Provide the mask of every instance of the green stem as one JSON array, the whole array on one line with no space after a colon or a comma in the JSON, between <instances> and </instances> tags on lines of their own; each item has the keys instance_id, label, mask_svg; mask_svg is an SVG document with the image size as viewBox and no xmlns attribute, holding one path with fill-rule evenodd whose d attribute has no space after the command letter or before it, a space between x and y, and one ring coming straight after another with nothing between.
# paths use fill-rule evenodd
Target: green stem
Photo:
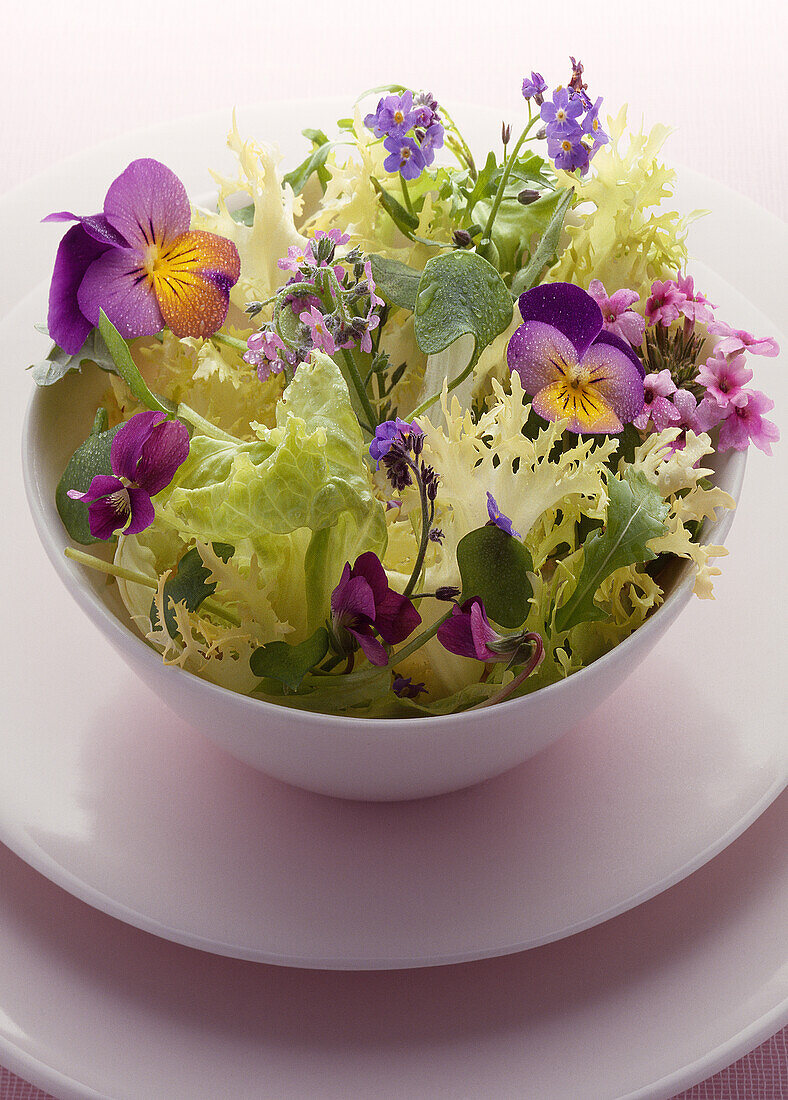
<instances>
[{"instance_id":1,"label":"green stem","mask_svg":"<svg viewBox=\"0 0 788 1100\"><path fill-rule=\"evenodd\" d=\"M419 488L421 504L421 538L418 552L411 576L405 589L403 595L409 598L420 576L424 561L434 512L434 504L430 512L430 506L424 486L415 466L409 463L414 471Z\"/></svg>"},{"instance_id":2,"label":"green stem","mask_svg":"<svg viewBox=\"0 0 788 1100\"><path fill-rule=\"evenodd\" d=\"M349 349L341 349L343 358L368 420L367 429L373 434L378 421L367 394L359 371L352 353Z\"/></svg>"},{"instance_id":3,"label":"green stem","mask_svg":"<svg viewBox=\"0 0 788 1100\"><path fill-rule=\"evenodd\" d=\"M177 406L177 417L187 421L203 435L221 441L238 444L242 444L244 441L223 431L211 422L207 420L186 404L182 403Z\"/></svg>"},{"instance_id":4,"label":"green stem","mask_svg":"<svg viewBox=\"0 0 788 1100\"><path fill-rule=\"evenodd\" d=\"M407 183L401 171L399 174L404 199L406 207L409 213L413 215L414 214L414 210L410 196Z\"/></svg>"},{"instance_id":5,"label":"green stem","mask_svg":"<svg viewBox=\"0 0 788 1100\"><path fill-rule=\"evenodd\" d=\"M138 584L156 591L158 587L158 581L139 573L70 547L65 547L64 552L66 557L87 567L125 581ZM234 626L239 627L241 622L235 615L214 601L209 598L202 601L201 605L204 610Z\"/></svg>"},{"instance_id":6,"label":"green stem","mask_svg":"<svg viewBox=\"0 0 788 1100\"><path fill-rule=\"evenodd\" d=\"M517 141L504 167L482 238L482 242L491 240L491 232L514 164L520 149L535 121L531 116L531 109L529 104L529 121Z\"/></svg>"},{"instance_id":7,"label":"green stem","mask_svg":"<svg viewBox=\"0 0 788 1100\"><path fill-rule=\"evenodd\" d=\"M534 646L534 652L523 670L497 692L481 702L467 709L474 710L494 705L508 698L533 672L543 660L545 654L542 639L538 634L528 635Z\"/></svg>"},{"instance_id":8,"label":"green stem","mask_svg":"<svg viewBox=\"0 0 788 1100\"><path fill-rule=\"evenodd\" d=\"M246 341L220 332L216 332L210 337L211 341L226 345L234 350L244 353L249 349Z\"/></svg>"},{"instance_id":9,"label":"green stem","mask_svg":"<svg viewBox=\"0 0 788 1100\"><path fill-rule=\"evenodd\" d=\"M451 391L469 376L477 361L478 357L474 351L468 364L458 375L447 384L447 393ZM422 401L409 415L412 419L422 414L429 408L442 396L442 390Z\"/></svg>"},{"instance_id":10,"label":"green stem","mask_svg":"<svg viewBox=\"0 0 788 1100\"><path fill-rule=\"evenodd\" d=\"M436 635L439 628L450 616L452 612L451 609L431 626L431 627L404 646L390 655L388 667L392 668L405 659Z\"/></svg>"}]
</instances>

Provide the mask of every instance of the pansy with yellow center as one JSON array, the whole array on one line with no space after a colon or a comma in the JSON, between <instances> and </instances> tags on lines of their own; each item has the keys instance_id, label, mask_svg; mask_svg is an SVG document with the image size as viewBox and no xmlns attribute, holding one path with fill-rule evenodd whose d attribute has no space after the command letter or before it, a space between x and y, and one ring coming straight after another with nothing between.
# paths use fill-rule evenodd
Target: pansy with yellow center
<instances>
[{"instance_id":1,"label":"pansy with yellow center","mask_svg":"<svg viewBox=\"0 0 788 1100\"><path fill-rule=\"evenodd\" d=\"M48 323L50 336L65 352L76 354L103 310L124 338L153 335L167 326L177 336L207 337L221 328L227 313L230 288L239 280L240 260L235 244L227 239L207 232L190 230L191 211L184 185L170 169L154 159L141 159L133 161L108 189L102 213L84 218L65 211L49 215L44 221L76 221L59 245L50 291Z\"/></svg>"},{"instance_id":2,"label":"pansy with yellow center","mask_svg":"<svg viewBox=\"0 0 788 1100\"><path fill-rule=\"evenodd\" d=\"M618 433L640 413L644 405L643 364L625 340L603 329L603 315L596 301L580 287L567 283L541 284L520 296L519 307L524 322L513 334L506 351L510 370L518 372L525 391L533 396L532 408L548 421L567 420L567 430L576 433Z\"/></svg>"}]
</instances>

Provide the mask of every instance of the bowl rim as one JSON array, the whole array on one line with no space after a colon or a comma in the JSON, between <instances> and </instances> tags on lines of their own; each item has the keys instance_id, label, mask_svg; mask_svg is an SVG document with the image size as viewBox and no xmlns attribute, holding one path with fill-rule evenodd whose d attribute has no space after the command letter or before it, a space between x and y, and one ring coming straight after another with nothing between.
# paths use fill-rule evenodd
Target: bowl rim
<instances>
[{"instance_id":1,"label":"bowl rim","mask_svg":"<svg viewBox=\"0 0 788 1100\"><path fill-rule=\"evenodd\" d=\"M161 654L131 627L111 611L87 582L82 568L65 557L63 550L72 543L63 527L53 529L45 511L45 499L35 473L37 468L36 423L47 391L35 387L28 400L23 423L21 445L24 488L37 534L56 572L77 603L99 629L121 650L131 643L144 660L162 665ZM312 711L257 698L214 683L186 669L174 668L173 675L187 675L193 691L211 700L233 700L233 705L258 715L273 714L280 720L286 713L310 726L331 728L351 723L371 731L389 732L403 726L412 731L423 725L432 728L460 725L480 720L479 711L471 709L449 714L369 718ZM660 630L666 615L674 619L690 600L694 583L692 563L686 560L681 576L656 611L620 643L585 667L528 695L502 701L494 706L495 713L501 715L556 696L566 691L568 683L577 691L591 675L597 676L612 664L623 661L635 644L643 647L654 632ZM731 472L731 494L738 503L746 467L747 451L733 451L728 461ZM724 543L736 513L734 509L725 512L713 527L715 542Z\"/></svg>"}]
</instances>

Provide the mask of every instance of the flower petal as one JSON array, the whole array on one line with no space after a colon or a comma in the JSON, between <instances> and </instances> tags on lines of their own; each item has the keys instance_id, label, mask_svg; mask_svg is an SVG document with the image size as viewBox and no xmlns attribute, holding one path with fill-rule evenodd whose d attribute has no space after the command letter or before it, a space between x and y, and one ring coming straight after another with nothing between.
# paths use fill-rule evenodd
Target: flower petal
<instances>
[{"instance_id":1,"label":"flower petal","mask_svg":"<svg viewBox=\"0 0 788 1100\"><path fill-rule=\"evenodd\" d=\"M166 419L166 413L159 411L144 411L133 416L122 426L113 438L111 445L110 458L113 471L119 476L133 482L137 482L137 468L145 445L151 433L156 426Z\"/></svg>"},{"instance_id":2,"label":"flower petal","mask_svg":"<svg viewBox=\"0 0 788 1100\"><path fill-rule=\"evenodd\" d=\"M116 531L125 527L129 517L124 491L121 487L117 495L123 494L121 507L116 495L103 497L90 504L88 515L90 532L94 538L107 541Z\"/></svg>"},{"instance_id":3,"label":"flower petal","mask_svg":"<svg viewBox=\"0 0 788 1100\"><path fill-rule=\"evenodd\" d=\"M557 382L541 390L533 399L532 406L539 415L550 421L568 419L567 430L576 433L619 433L623 428L623 424L612 409L597 390L590 386L575 389L562 382Z\"/></svg>"},{"instance_id":4,"label":"flower petal","mask_svg":"<svg viewBox=\"0 0 788 1100\"><path fill-rule=\"evenodd\" d=\"M352 569L352 575L356 577L363 576L368 583L373 594L376 606L384 601L389 591L388 580L384 569L377 555L373 551L368 551L359 556ZM370 617L374 619L374 614Z\"/></svg>"},{"instance_id":5,"label":"flower petal","mask_svg":"<svg viewBox=\"0 0 788 1100\"><path fill-rule=\"evenodd\" d=\"M119 479L111 475L95 475L86 492L82 493L76 490L68 490L67 494L71 499L80 500L88 504L122 489L123 485Z\"/></svg>"},{"instance_id":6,"label":"flower petal","mask_svg":"<svg viewBox=\"0 0 788 1100\"><path fill-rule=\"evenodd\" d=\"M455 606L450 617L438 628L437 635L438 640L443 647L449 651L458 655L476 659L476 651L471 631L471 625L470 614L463 612L459 607Z\"/></svg>"},{"instance_id":7,"label":"flower petal","mask_svg":"<svg viewBox=\"0 0 788 1100\"><path fill-rule=\"evenodd\" d=\"M357 640L363 651L371 663L379 667L382 667L388 664L388 655L385 649L381 643L371 632L371 626L365 630L353 629L348 630Z\"/></svg>"},{"instance_id":8,"label":"flower petal","mask_svg":"<svg viewBox=\"0 0 788 1100\"><path fill-rule=\"evenodd\" d=\"M615 348L626 356L637 370L641 378L645 378L645 366L637 354L629 344L621 337L611 331L603 330L595 339L594 344L605 344Z\"/></svg>"},{"instance_id":9,"label":"flower petal","mask_svg":"<svg viewBox=\"0 0 788 1100\"><path fill-rule=\"evenodd\" d=\"M564 334L552 325L539 321L528 321L517 329L510 339L507 351L507 360L510 370L518 373L525 391L533 395L545 387L564 378L568 368L576 365L577 357L574 346Z\"/></svg>"},{"instance_id":10,"label":"flower petal","mask_svg":"<svg viewBox=\"0 0 788 1100\"><path fill-rule=\"evenodd\" d=\"M51 339L68 354L77 354L94 324L85 314L78 301L78 292L88 270L107 250L108 246L99 243L79 224L70 228L61 240L55 262L49 295L48 328Z\"/></svg>"},{"instance_id":11,"label":"flower petal","mask_svg":"<svg viewBox=\"0 0 788 1100\"><path fill-rule=\"evenodd\" d=\"M376 602L375 627L386 642L393 644L400 642L410 635L420 625L422 618L409 598L389 588L384 600Z\"/></svg>"},{"instance_id":12,"label":"flower petal","mask_svg":"<svg viewBox=\"0 0 788 1100\"><path fill-rule=\"evenodd\" d=\"M180 421L166 419L154 425L142 447L142 453L137 465L135 480L136 484L151 496L155 496L171 482L178 468L188 457L190 445L189 432Z\"/></svg>"},{"instance_id":13,"label":"flower petal","mask_svg":"<svg viewBox=\"0 0 788 1100\"><path fill-rule=\"evenodd\" d=\"M588 386L597 391L623 424L631 422L642 410L644 401L644 391L643 382L639 372L628 357L617 348L605 342L596 342L589 350L584 357L582 366L589 371Z\"/></svg>"},{"instance_id":14,"label":"flower petal","mask_svg":"<svg viewBox=\"0 0 788 1100\"><path fill-rule=\"evenodd\" d=\"M161 313L174 334L178 336L204 337L216 332L222 325L227 314L230 288L237 282L240 272L240 258L235 244L224 237L201 231L191 231L183 234L158 257L153 274L153 283Z\"/></svg>"},{"instance_id":15,"label":"flower petal","mask_svg":"<svg viewBox=\"0 0 788 1100\"><path fill-rule=\"evenodd\" d=\"M582 357L603 327L603 316L598 304L585 290L571 283L543 283L522 294L519 299L519 308L524 322L538 321L558 329L573 343L578 360Z\"/></svg>"},{"instance_id":16,"label":"flower petal","mask_svg":"<svg viewBox=\"0 0 788 1100\"><path fill-rule=\"evenodd\" d=\"M126 248L113 248L104 252L88 269L80 285L77 297L80 309L92 325L97 325L101 309L125 339L154 334L164 329L164 321L154 293L151 281L141 264L139 255L135 250Z\"/></svg>"},{"instance_id":17,"label":"flower petal","mask_svg":"<svg viewBox=\"0 0 788 1100\"><path fill-rule=\"evenodd\" d=\"M130 523L123 533L128 534L137 534L151 525L155 518L155 508L148 493L143 488L131 487L127 490L129 498L131 514Z\"/></svg>"},{"instance_id":18,"label":"flower petal","mask_svg":"<svg viewBox=\"0 0 788 1100\"><path fill-rule=\"evenodd\" d=\"M63 211L50 214L43 218L42 222L78 221L87 233L94 239L100 243L110 245L114 247L127 247L127 242L109 223L104 214L99 214L81 217L68 211Z\"/></svg>"},{"instance_id":19,"label":"flower petal","mask_svg":"<svg viewBox=\"0 0 788 1100\"><path fill-rule=\"evenodd\" d=\"M366 579L362 577L353 577L343 571L343 576L331 595L331 607L332 613L343 625L348 626L348 621L360 616L367 618L370 623L375 619L375 602L372 590Z\"/></svg>"},{"instance_id":20,"label":"flower petal","mask_svg":"<svg viewBox=\"0 0 788 1100\"><path fill-rule=\"evenodd\" d=\"M153 246L164 247L189 230L191 214L187 193L179 178L165 165L153 159L140 159L132 162L109 187L104 204L104 213L112 227L124 237L130 247L144 255Z\"/></svg>"}]
</instances>

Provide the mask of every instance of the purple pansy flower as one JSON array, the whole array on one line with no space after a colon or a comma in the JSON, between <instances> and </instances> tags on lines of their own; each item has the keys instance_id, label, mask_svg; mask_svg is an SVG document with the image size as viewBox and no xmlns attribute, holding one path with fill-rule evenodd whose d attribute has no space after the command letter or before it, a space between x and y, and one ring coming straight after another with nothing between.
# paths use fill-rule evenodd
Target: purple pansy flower
<instances>
[{"instance_id":1,"label":"purple pansy flower","mask_svg":"<svg viewBox=\"0 0 788 1100\"><path fill-rule=\"evenodd\" d=\"M379 462L389 451L393 443L401 440L410 435L423 435L422 430L416 422L409 423L398 417L394 420L388 421L376 426L375 435L369 446L369 451L372 458Z\"/></svg>"},{"instance_id":2,"label":"purple pansy flower","mask_svg":"<svg viewBox=\"0 0 788 1100\"><path fill-rule=\"evenodd\" d=\"M394 693L401 698L415 698L421 693L426 691L426 686L423 682L413 683L411 677L404 677L397 675L394 679L392 686Z\"/></svg>"},{"instance_id":3,"label":"purple pansy flower","mask_svg":"<svg viewBox=\"0 0 788 1100\"><path fill-rule=\"evenodd\" d=\"M546 126L548 138L552 136L562 137L564 133L578 131L580 128L576 120L583 112L584 107L580 98L576 96L571 97L568 88L558 87L553 94L552 101L545 101L540 108L540 115Z\"/></svg>"},{"instance_id":4,"label":"purple pansy flower","mask_svg":"<svg viewBox=\"0 0 788 1100\"><path fill-rule=\"evenodd\" d=\"M719 450L724 451L729 449L744 450L752 443L767 455L771 455L771 443L779 441L780 435L777 426L772 422L764 418L763 414L774 409L774 402L759 391L752 390L743 392L741 402L729 405L719 428Z\"/></svg>"},{"instance_id":5,"label":"purple pansy flower","mask_svg":"<svg viewBox=\"0 0 788 1100\"><path fill-rule=\"evenodd\" d=\"M121 427L112 440L110 458L113 475L96 475L85 493L69 489L68 496L89 505L88 518L91 533L95 539L107 540L117 530L123 529L125 534L137 534L152 524L155 517L155 510L151 499L171 482L176 471L188 456L190 443L187 428L178 421L169 420L164 412L146 411L134 415Z\"/></svg>"},{"instance_id":6,"label":"purple pansy flower","mask_svg":"<svg viewBox=\"0 0 788 1100\"><path fill-rule=\"evenodd\" d=\"M109 187L102 213L84 218L67 211L50 214L43 221L77 221L63 237L58 250L50 288L48 321L49 335L66 353L75 354L103 311L124 338L153 335L167 326L178 336L208 337L224 324L229 302L229 292L241 273L238 250L230 240L204 231L190 231L191 209L184 186L171 170L154 159L134 160Z\"/></svg>"},{"instance_id":7,"label":"purple pansy flower","mask_svg":"<svg viewBox=\"0 0 788 1100\"><path fill-rule=\"evenodd\" d=\"M339 583L331 595L332 630L336 647L341 654L351 654L359 645L373 665L382 666L388 664L388 656L376 633L388 644L394 644L403 640L421 623L421 617L410 599L390 588L381 562L373 552L369 551L360 556L352 567L346 563Z\"/></svg>"},{"instance_id":8,"label":"purple pansy flower","mask_svg":"<svg viewBox=\"0 0 788 1100\"><path fill-rule=\"evenodd\" d=\"M743 387L753 378L753 372L747 368L745 355L741 352L729 359L719 357L716 353L700 368L695 380L705 387L708 395L722 408L743 403Z\"/></svg>"},{"instance_id":9,"label":"purple pansy flower","mask_svg":"<svg viewBox=\"0 0 788 1100\"><path fill-rule=\"evenodd\" d=\"M409 137L388 136L384 142L384 147L390 155L384 161L384 167L386 171L391 173L399 171L406 180L412 180L418 177L426 165L425 158L415 141Z\"/></svg>"},{"instance_id":10,"label":"purple pansy flower","mask_svg":"<svg viewBox=\"0 0 788 1100\"><path fill-rule=\"evenodd\" d=\"M773 337L759 339L747 331L734 329L724 321L716 320L708 324L708 332L713 335L719 335L724 338L717 343L714 350L716 354L731 356L739 351L747 350L753 354L768 356L776 356L779 352L779 345Z\"/></svg>"},{"instance_id":11,"label":"purple pansy flower","mask_svg":"<svg viewBox=\"0 0 788 1100\"><path fill-rule=\"evenodd\" d=\"M525 99L535 98L538 105L541 105L543 93L547 90L547 84L543 76L536 71L532 71L530 77L523 80L522 89L522 93Z\"/></svg>"},{"instance_id":12,"label":"purple pansy flower","mask_svg":"<svg viewBox=\"0 0 788 1100\"><path fill-rule=\"evenodd\" d=\"M639 358L628 344L615 334L604 330L602 312L592 297L578 286L567 283L546 283L533 288L520 296L519 307L524 322L513 334L506 351L509 369L518 373L525 391L533 396L533 408L541 416L550 421L567 419L567 430L577 433L618 433L641 412L644 397L643 380L645 370Z\"/></svg>"},{"instance_id":13,"label":"purple pansy flower","mask_svg":"<svg viewBox=\"0 0 788 1100\"><path fill-rule=\"evenodd\" d=\"M489 523L498 527L510 536L521 538L520 534L513 529L511 519L504 515L500 510L492 493L488 489L487 494L487 507L489 519Z\"/></svg>"},{"instance_id":14,"label":"purple pansy flower","mask_svg":"<svg viewBox=\"0 0 788 1100\"><path fill-rule=\"evenodd\" d=\"M654 429L658 432L678 423L680 416L669 397L676 392L676 387L668 368L659 372L646 375L643 381L644 399L642 410L633 420L635 427L642 431L646 430L651 419Z\"/></svg>"},{"instance_id":15,"label":"purple pansy flower","mask_svg":"<svg viewBox=\"0 0 788 1100\"><path fill-rule=\"evenodd\" d=\"M646 320L630 308L639 300L639 295L632 290L620 289L608 298L604 285L599 279L593 279L589 286L589 292L602 310L604 329L617 335L634 347L640 346L643 340Z\"/></svg>"}]
</instances>

